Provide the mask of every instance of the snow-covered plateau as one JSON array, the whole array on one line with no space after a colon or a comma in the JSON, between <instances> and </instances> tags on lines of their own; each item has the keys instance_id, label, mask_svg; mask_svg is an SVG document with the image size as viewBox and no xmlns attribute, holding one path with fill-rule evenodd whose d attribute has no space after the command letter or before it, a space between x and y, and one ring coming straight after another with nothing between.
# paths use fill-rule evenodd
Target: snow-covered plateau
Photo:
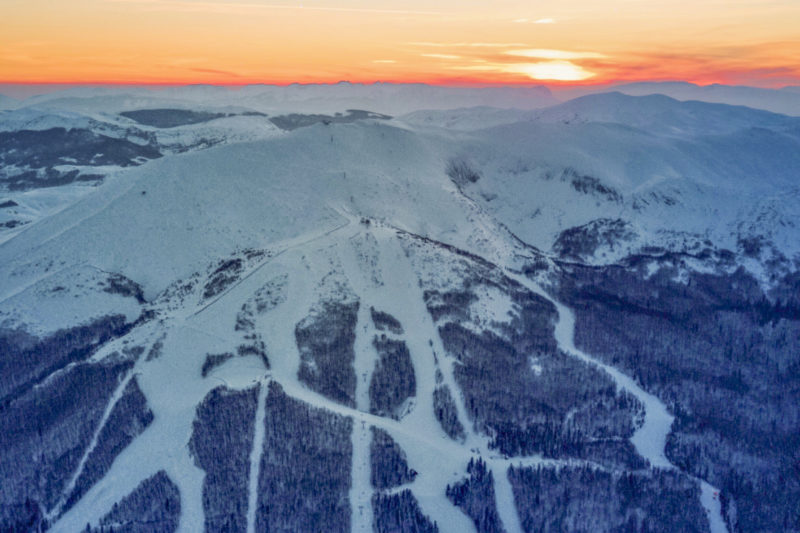
<instances>
[{"instance_id":1,"label":"snow-covered plateau","mask_svg":"<svg viewBox=\"0 0 800 533\"><path fill-rule=\"evenodd\" d=\"M0 531L226 531L525 532L544 531L696 531L701 532L800 531L800 123L792 95L784 91L663 84L636 85L562 101L545 89L461 89L412 85L346 84L283 87L81 88L0 102L0 481Z\"/></svg>"}]
</instances>

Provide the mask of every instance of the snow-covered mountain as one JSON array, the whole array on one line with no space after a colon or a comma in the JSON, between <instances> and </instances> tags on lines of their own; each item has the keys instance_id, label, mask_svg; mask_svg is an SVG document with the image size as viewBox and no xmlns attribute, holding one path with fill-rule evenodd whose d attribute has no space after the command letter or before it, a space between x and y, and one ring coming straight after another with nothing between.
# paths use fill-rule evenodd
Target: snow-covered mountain
<instances>
[{"instance_id":1,"label":"snow-covered mountain","mask_svg":"<svg viewBox=\"0 0 800 533\"><path fill-rule=\"evenodd\" d=\"M699 101L749 107L792 116L800 116L800 91L795 87L786 87L779 89L772 89L742 86L735 86L719 84L699 85L686 82L638 82L595 88L591 87L574 89L567 89L558 93L558 97L564 99L591 93L614 91L633 96L642 96L660 94L683 101Z\"/></svg>"},{"instance_id":2,"label":"snow-covered mountain","mask_svg":"<svg viewBox=\"0 0 800 533\"><path fill-rule=\"evenodd\" d=\"M0 530L251 531L800 531L797 520L800 350L800 119L742 107L679 101L663 96L592 95L544 109L542 92L343 85L229 90L202 86L154 93L90 89L31 98L0 114L0 461Z\"/></svg>"},{"instance_id":3,"label":"snow-covered mountain","mask_svg":"<svg viewBox=\"0 0 800 533\"><path fill-rule=\"evenodd\" d=\"M252 85L240 87L226 87L199 85L153 89L133 86L120 88L98 87L80 87L30 96L16 106L47 106L86 112L117 112L148 108L202 108L240 105L260 111L269 112L280 110L301 110L308 113L328 113L351 108L361 108L383 113L402 114L421 109L448 109L481 106L527 109L535 109L559 103L547 87L452 88L418 84L373 83L369 84L341 82L337 84L294 84L286 86Z\"/></svg>"}]
</instances>

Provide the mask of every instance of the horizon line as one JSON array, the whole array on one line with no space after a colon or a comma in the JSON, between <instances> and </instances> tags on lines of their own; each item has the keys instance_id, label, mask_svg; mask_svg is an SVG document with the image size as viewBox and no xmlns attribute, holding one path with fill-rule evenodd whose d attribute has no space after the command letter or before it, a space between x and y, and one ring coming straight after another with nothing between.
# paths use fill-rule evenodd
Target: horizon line
<instances>
[{"instance_id":1,"label":"horizon line","mask_svg":"<svg viewBox=\"0 0 800 533\"><path fill-rule=\"evenodd\" d=\"M433 87L468 88L555 88L612 86L645 83L661 84L678 83L702 87L720 86L729 87L745 87L777 90L796 87L800 85L788 84L777 87L764 87L757 85L729 84L716 82L700 83L683 79L659 79L588 81L584 82L549 80L543 80L537 83L513 82L493 82L484 80L420 81L377 80L363 81L340 80L336 81L293 81L289 82L277 81L221 81L217 82L211 81L143 81L93 80L89 81L63 80L34 81L30 80L0 80L0 86L84 86L107 87L200 87L239 88L259 86L284 87L297 86L331 86L343 84L367 86L376 85L421 85Z\"/></svg>"}]
</instances>

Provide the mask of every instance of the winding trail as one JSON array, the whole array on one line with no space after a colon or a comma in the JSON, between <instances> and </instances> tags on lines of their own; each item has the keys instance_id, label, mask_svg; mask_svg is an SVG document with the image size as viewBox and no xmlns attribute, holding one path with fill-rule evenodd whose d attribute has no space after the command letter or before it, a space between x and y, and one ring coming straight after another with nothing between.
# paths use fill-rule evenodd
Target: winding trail
<instances>
[{"instance_id":1,"label":"winding trail","mask_svg":"<svg viewBox=\"0 0 800 533\"><path fill-rule=\"evenodd\" d=\"M508 276L554 305L559 314L554 333L557 343L562 350L579 359L604 371L612 377L618 388L625 390L634 396L643 404L645 411L644 423L634 433L630 439L639 454L647 460L654 467L658 468L680 470L665 456L665 446L674 418L667 410L665 405L660 399L644 390L629 376L578 349L574 344L575 326L575 317L572 311L549 295L538 285L518 274L506 270ZM727 527L722 516L720 502L718 497L719 491L706 482L693 476L688 475L700 484L701 492L700 502L706 512L711 533L728 533Z\"/></svg>"},{"instance_id":2,"label":"winding trail","mask_svg":"<svg viewBox=\"0 0 800 533\"><path fill-rule=\"evenodd\" d=\"M212 377L235 389L260 384L248 487L247 532L254 532L258 498L258 480L264 437L265 402L269 380L277 381L288 395L315 407L353 419L352 445L351 525L353 531L372 531L372 516L369 450L371 425L386 430L407 454L409 466L419 472L415 480L389 492L411 489L424 514L437 522L442 531L474 532L474 522L446 498L445 486L466 478L466 462L479 455L493 472L496 508L507 533L523 532L507 473L510 466L598 465L587 461L545 459L539 456L507 459L488 447L489 438L474 431L453 373L453 358L446 354L435 324L424 303L422 289L395 230L377 224L365 229L346 213L347 222L333 229L298 240L255 267L216 299L192 313L172 317L163 357L141 365L140 385L157 417L153 424L118 456L109 472L54 526L53 531L73 531L89 522L97 524L101 516L148 475L164 468L181 490L182 517L179 531L193 531L202 528L203 513L201 488L204 472L195 466L184 445L192 433L194 410L217 381L199 378L200 354L213 350L222 352L240 340L232 328L239 305L272 276L288 273L288 297L277 309L257 318L257 330L263 333L271 366L266 375L260 361L235 358L215 370ZM314 282L327 274L327 263L319 260L318 252L334 247L346 275L361 301L356 339L356 408L338 404L306 387L297 377L300 359L292 326L303 319L314 302ZM407 342L416 378L417 394L408 413L400 421L369 414L368 384L376 356L371 345L369 303L398 318L407 332L399 337ZM656 468L675 469L663 452L673 419L662 402L620 371L579 350L574 343L575 316L530 279L506 269L506 275L553 304L559 314L554 334L560 349L608 373L619 387L633 394L645 406L645 420L630 439L637 451ZM433 404L437 357L444 381L450 386L458 416L467 434L464 444L448 438L435 416ZM706 510L712 533L727 533L714 487L697 479L701 487L701 503ZM360 234L374 236L377 279L354 253L352 239ZM215 313L203 312L213 305Z\"/></svg>"}]
</instances>

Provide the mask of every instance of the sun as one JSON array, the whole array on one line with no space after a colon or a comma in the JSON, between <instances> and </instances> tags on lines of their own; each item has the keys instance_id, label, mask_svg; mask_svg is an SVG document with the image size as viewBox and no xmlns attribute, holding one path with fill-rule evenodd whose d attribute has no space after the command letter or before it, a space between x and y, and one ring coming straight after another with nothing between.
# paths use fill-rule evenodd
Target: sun
<instances>
[{"instance_id":1,"label":"sun","mask_svg":"<svg viewBox=\"0 0 800 533\"><path fill-rule=\"evenodd\" d=\"M560 60L562 61L547 61L535 63L517 64L507 65L505 69L508 72L523 74L528 76L533 79L538 80L573 81L580 81L588 79L595 76L595 74L572 62Z\"/></svg>"}]
</instances>

